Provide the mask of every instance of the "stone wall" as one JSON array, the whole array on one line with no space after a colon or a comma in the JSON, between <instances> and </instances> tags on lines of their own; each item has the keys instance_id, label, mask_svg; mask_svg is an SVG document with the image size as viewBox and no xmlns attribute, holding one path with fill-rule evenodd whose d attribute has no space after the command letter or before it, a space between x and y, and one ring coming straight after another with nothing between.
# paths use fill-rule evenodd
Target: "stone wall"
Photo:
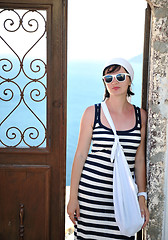
<instances>
[{"instance_id":1,"label":"stone wall","mask_svg":"<svg viewBox=\"0 0 168 240\"><path fill-rule=\"evenodd\" d=\"M150 221L146 233L146 239L151 240L168 240L168 183L167 185L168 177L168 142L167 138L168 134L168 0L147 0L152 10L150 47L149 68L148 98L148 119L147 142L147 165L148 187L148 205L150 213Z\"/></svg>"}]
</instances>

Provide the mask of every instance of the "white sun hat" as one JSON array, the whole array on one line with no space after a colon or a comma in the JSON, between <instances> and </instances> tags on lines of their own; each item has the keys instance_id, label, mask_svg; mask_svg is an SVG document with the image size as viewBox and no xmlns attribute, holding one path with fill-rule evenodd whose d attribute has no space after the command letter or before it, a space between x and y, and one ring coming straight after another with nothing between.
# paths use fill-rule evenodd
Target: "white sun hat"
<instances>
[{"instance_id":1,"label":"white sun hat","mask_svg":"<svg viewBox=\"0 0 168 240\"><path fill-rule=\"evenodd\" d=\"M131 81L132 83L134 76L134 71L130 63L126 60L122 58L114 58L112 59L105 64L103 71L104 73L105 68L106 68L112 65L119 65L123 67L127 70L130 75Z\"/></svg>"}]
</instances>

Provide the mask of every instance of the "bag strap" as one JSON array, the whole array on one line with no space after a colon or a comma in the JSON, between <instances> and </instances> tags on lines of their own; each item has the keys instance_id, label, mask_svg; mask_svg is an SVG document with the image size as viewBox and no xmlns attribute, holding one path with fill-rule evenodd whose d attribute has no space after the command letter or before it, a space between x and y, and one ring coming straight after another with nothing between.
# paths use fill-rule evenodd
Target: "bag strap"
<instances>
[{"instance_id":1,"label":"bag strap","mask_svg":"<svg viewBox=\"0 0 168 240\"><path fill-rule=\"evenodd\" d=\"M122 148L121 144L120 144L118 135L117 135L115 127L112 119L106 104L107 103L103 102L101 104L104 114L112 129L114 134L115 140L112 148L111 155L111 162L113 162L114 161L117 148L118 144L120 145L120 148Z\"/></svg>"},{"instance_id":2,"label":"bag strap","mask_svg":"<svg viewBox=\"0 0 168 240\"><path fill-rule=\"evenodd\" d=\"M112 119L106 104L107 103L103 102L101 104L104 114L112 129L115 136L117 135L115 127Z\"/></svg>"},{"instance_id":3,"label":"bag strap","mask_svg":"<svg viewBox=\"0 0 168 240\"><path fill-rule=\"evenodd\" d=\"M107 103L103 102L101 104L104 114L112 129L114 134L115 139L114 144L112 148L111 155L111 162L113 162L115 157L116 152L118 144L120 145L120 149L122 149L123 153L124 153L123 149L119 141L119 138L116 132L116 130L112 119L106 104ZM135 181L135 177L134 175L134 179Z\"/></svg>"}]
</instances>

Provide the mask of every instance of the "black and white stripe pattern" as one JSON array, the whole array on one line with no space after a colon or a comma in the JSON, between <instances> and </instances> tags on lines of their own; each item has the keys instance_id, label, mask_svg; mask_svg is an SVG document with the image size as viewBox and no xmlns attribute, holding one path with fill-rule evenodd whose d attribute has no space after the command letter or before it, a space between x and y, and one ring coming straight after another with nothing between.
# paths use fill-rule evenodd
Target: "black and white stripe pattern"
<instances>
[{"instance_id":1,"label":"black and white stripe pattern","mask_svg":"<svg viewBox=\"0 0 168 240\"><path fill-rule=\"evenodd\" d=\"M84 165L79 185L78 196L80 207L80 219L75 227L74 238L76 240L83 240L87 239L92 240L120 240L127 239L134 240L134 236L130 238L122 235L121 234L115 220L113 200L113 164L110 160L111 149L114 141L114 136L112 130L101 124L100 117L101 105L98 103L95 107L95 121L93 130L92 143L92 151L88 156ZM133 177L134 173L135 158L136 152L141 140L140 127L141 129L140 109L137 107L135 107L136 119L136 124L134 128L127 131L117 131L118 136L123 149Z\"/></svg>"}]
</instances>

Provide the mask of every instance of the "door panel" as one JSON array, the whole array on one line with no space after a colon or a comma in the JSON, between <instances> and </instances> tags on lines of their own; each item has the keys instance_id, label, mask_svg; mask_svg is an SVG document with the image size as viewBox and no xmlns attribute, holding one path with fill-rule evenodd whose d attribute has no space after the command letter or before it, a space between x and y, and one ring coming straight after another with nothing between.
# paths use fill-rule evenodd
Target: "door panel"
<instances>
[{"instance_id":1,"label":"door panel","mask_svg":"<svg viewBox=\"0 0 168 240\"><path fill-rule=\"evenodd\" d=\"M25 240L29 239L34 240L59 240L64 239L65 217L65 174L66 152L66 39L66 27L67 5L65 0L7 0L2 0L0 4L0 15L3 13L7 20L0 21L0 25L3 29L0 33L0 49L3 49L0 54L0 108L2 112L0 119L0 234L0 239L6 240ZM40 23L43 23L43 29L37 37L33 38L33 34L40 30ZM17 30L21 35L15 37ZM5 34L5 32L8 36L8 43ZM25 32L26 35L22 35L21 32ZM5 11L11 14L4 14ZM43 38L43 45L40 44ZM34 52L36 47L38 52ZM30 14L33 14L29 19Z\"/></svg>"},{"instance_id":2,"label":"door panel","mask_svg":"<svg viewBox=\"0 0 168 240\"><path fill-rule=\"evenodd\" d=\"M50 167L46 166L0 166L0 207L0 216L2 224L1 223L0 239L6 240L13 239L18 239L18 234L23 236L25 240L32 239L42 240L44 239L49 240L49 227L48 223L49 217L49 193L50 171ZM19 216L23 213L23 217ZM37 231L38 228L41 231Z\"/></svg>"}]
</instances>

